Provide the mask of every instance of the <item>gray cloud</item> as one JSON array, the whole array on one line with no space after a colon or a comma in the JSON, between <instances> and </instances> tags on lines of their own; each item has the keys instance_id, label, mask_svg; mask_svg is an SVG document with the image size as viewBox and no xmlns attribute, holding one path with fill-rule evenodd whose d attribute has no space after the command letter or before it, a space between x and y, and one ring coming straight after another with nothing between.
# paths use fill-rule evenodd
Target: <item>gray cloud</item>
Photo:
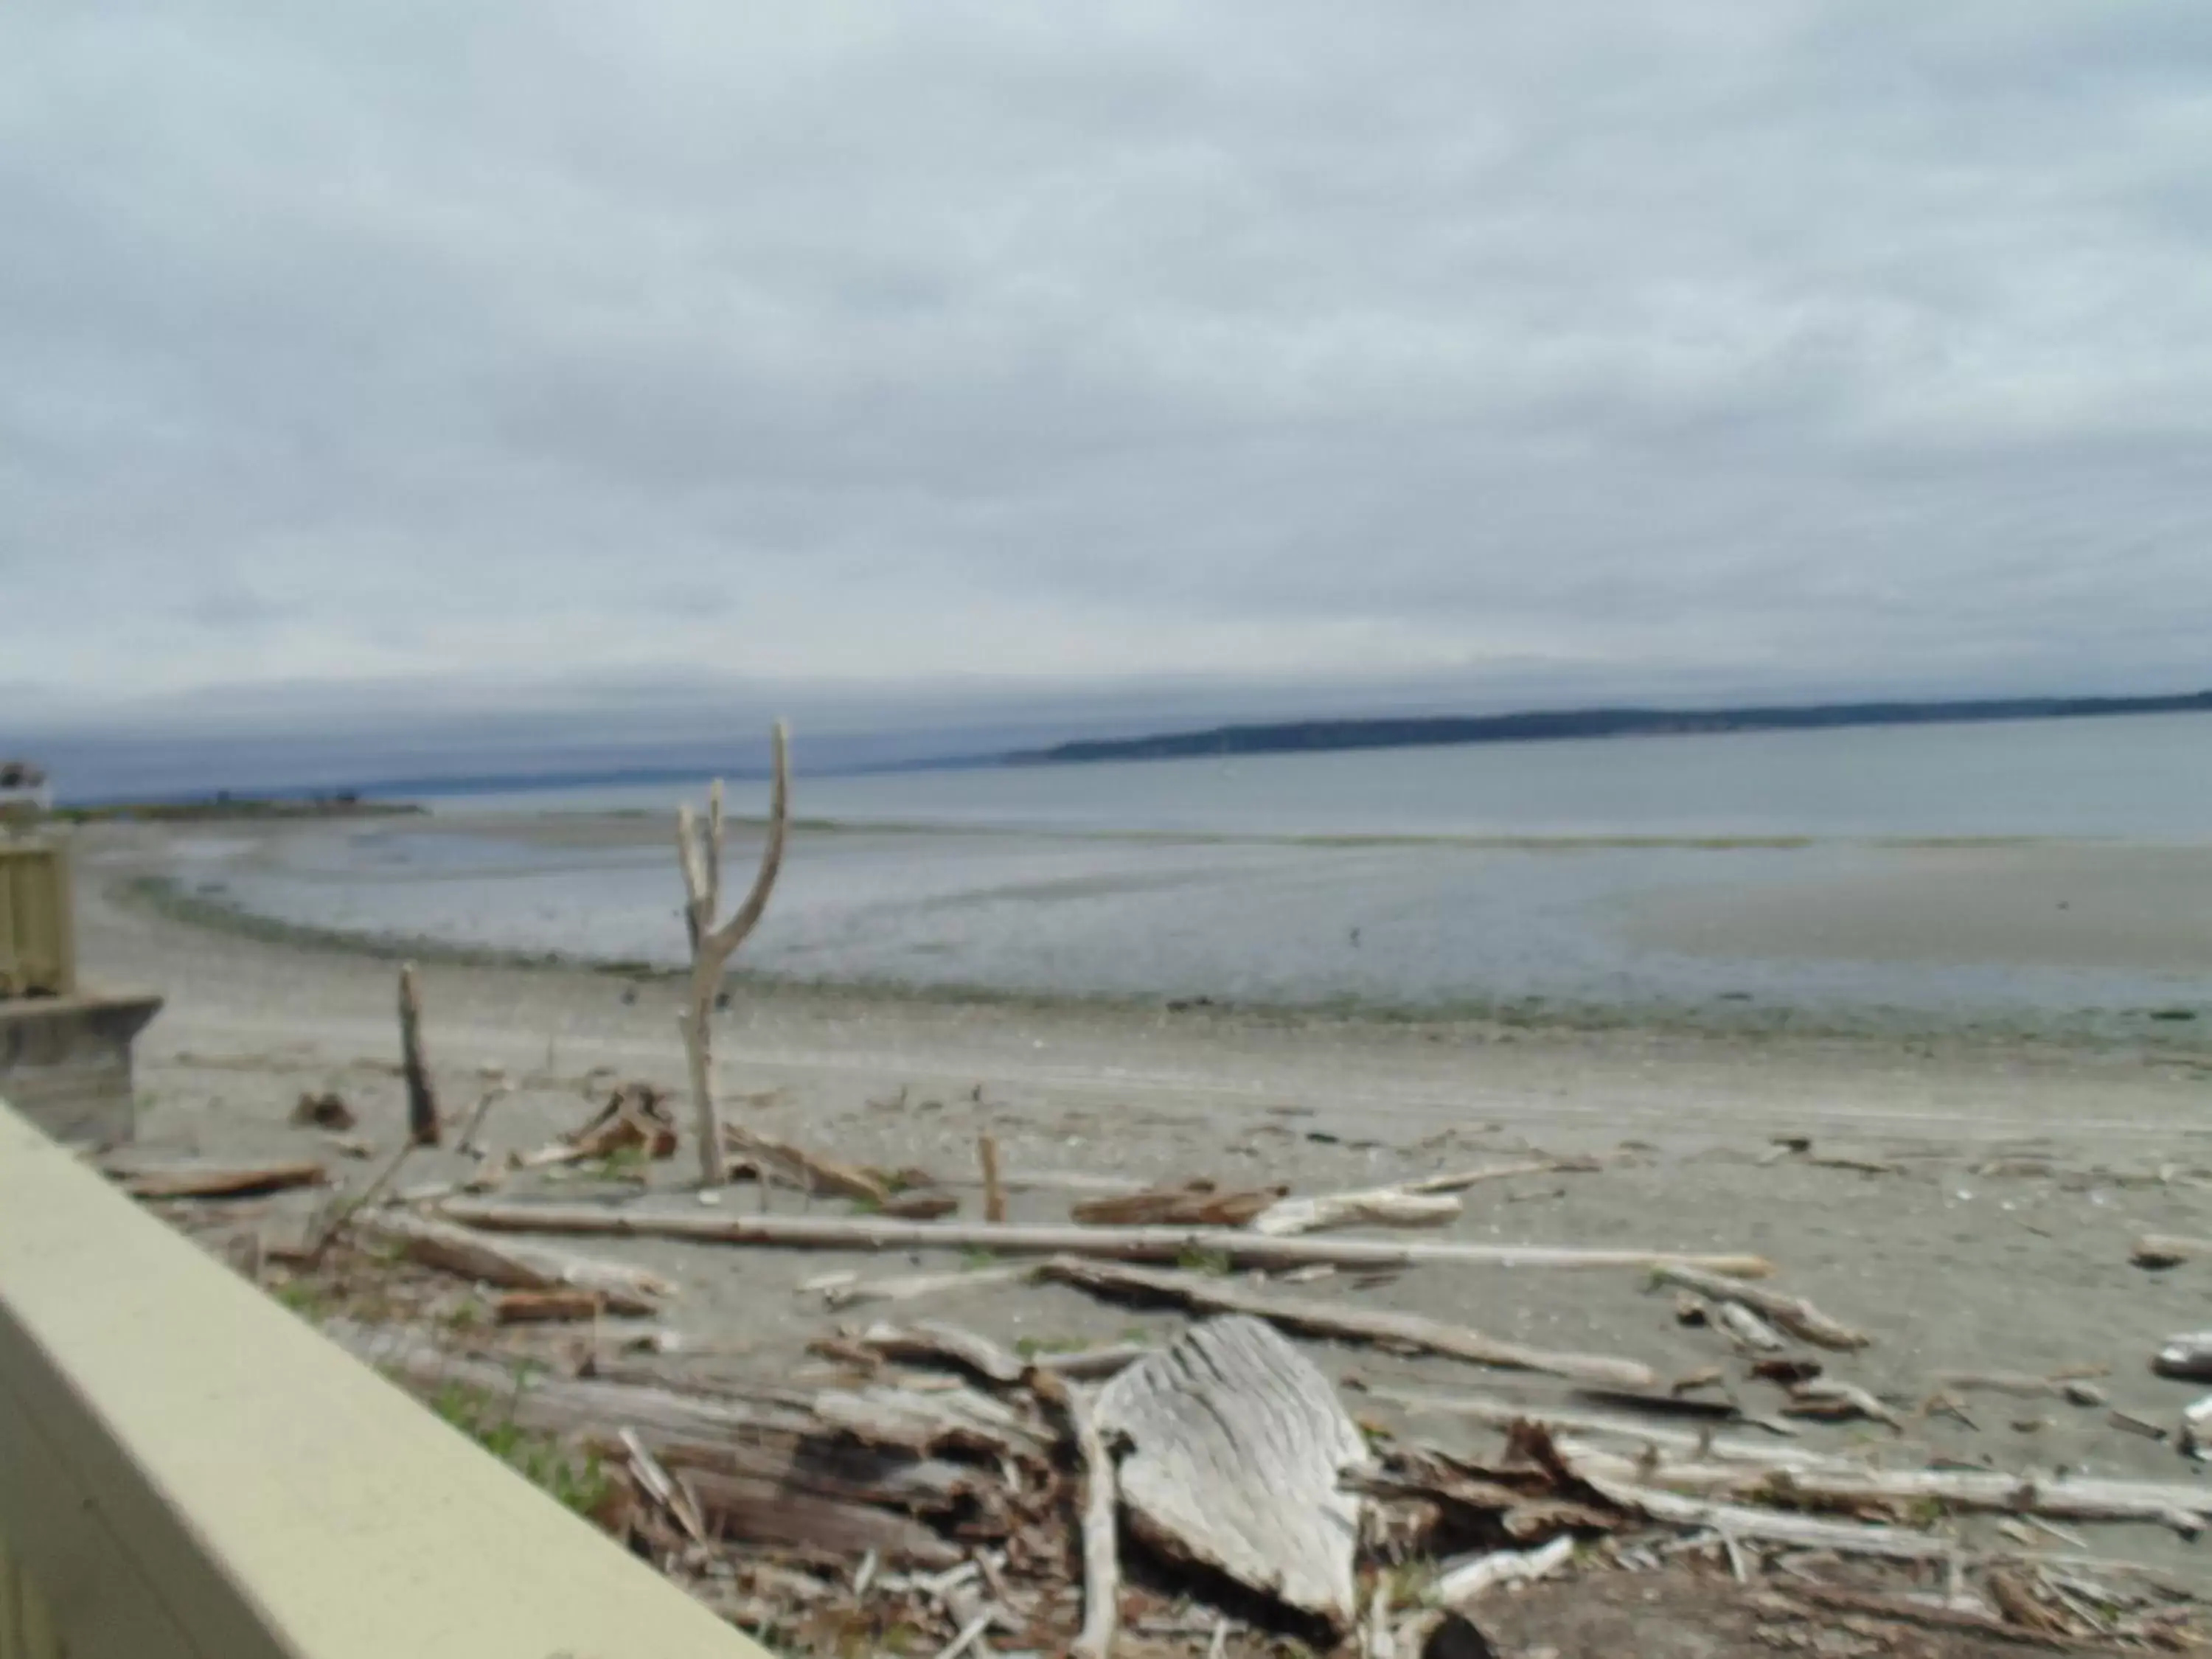
<instances>
[{"instance_id":1,"label":"gray cloud","mask_svg":"<svg viewBox=\"0 0 2212 1659\"><path fill-rule=\"evenodd\" d=\"M2212 422L2210 13L2195 1L1694 0L1668 8L1322 4L744 8L673 0L617 13L565 0L493 0L463 15L386 1L272 9L211 0L87 8L32 0L0 23L0 673L57 710L206 687L607 675L834 684L1205 675L1490 701L1522 691L2196 684L2212 603L2212 499L2201 477Z\"/></svg>"}]
</instances>

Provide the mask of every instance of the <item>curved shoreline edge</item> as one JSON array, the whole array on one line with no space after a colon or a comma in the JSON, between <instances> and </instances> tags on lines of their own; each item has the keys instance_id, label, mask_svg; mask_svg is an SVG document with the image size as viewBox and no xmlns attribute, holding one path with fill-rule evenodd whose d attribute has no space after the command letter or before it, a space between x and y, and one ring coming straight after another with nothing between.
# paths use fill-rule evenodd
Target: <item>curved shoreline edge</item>
<instances>
[{"instance_id":1,"label":"curved shoreline edge","mask_svg":"<svg viewBox=\"0 0 2212 1659\"><path fill-rule=\"evenodd\" d=\"M1553 998L1442 998L1422 1003L1385 1003L1347 997L1279 1003L1207 996L1029 991L977 983L923 983L888 979L811 979L732 969L728 983L755 996L1007 1009L1092 1010L1163 1017L1220 1018L1249 1023L1444 1029L1473 1027L1561 1035L1612 1033L1686 1036L1738 1042L1844 1041L1899 1047L1936 1042L2106 1053L2140 1050L2145 1060L2202 1066L2212 1084L2212 1030L2203 1019L2174 1021L2166 1010L2022 1010L2018 1015L1953 1013L1936 1009L1849 1005L1812 1006L1722 999L1706 1002L1577 1003ZM173 876L141 874L112 881L104 890L111 901L185 926L275 946L364 958L520 971L590 975L639 983L681 979L686 970L674 964L556 951L535 952L394 933L361 932L287 921L185 890Z\"/></svg>"}]
</instances>

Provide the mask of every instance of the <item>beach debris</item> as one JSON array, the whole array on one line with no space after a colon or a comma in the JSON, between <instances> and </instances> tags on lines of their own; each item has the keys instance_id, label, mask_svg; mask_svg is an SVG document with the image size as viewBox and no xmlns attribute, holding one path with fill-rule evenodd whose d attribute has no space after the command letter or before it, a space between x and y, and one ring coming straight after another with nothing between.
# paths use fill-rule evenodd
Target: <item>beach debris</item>
<instances>
[{"instance_id":1,"label":"beach debris","mask_svg":"<svg viewBox=\"0 0 2212 1659\"><path fill-rule=\"evenodd\" d=\"M957 1213L960 1207L960 1200L955 1194L940 1190L922 1189L893 1194L877 1207L879 1213L896 1218L923 1221L938 1219Z\"/></svg>"},{"instance_id":2,"label":"beach debris","mask_svg":"<svg viewBox=\"0 0 2212 1659\"><path fill-rule=\"evenodd\" d=\"M415 963L403 963L398 973L398 1003L403 1074L406 1091L409 1137L416 1145L435 1146L441 1143L441 1125L437 1101L424 1054L422 1036L422 1010Z\"/></svg>"},{"instance_id":3,"label":"beach debris","mask_svg":"<svg viewBox=\"0 0 2212 1659\"><path fill-rule=\"evenodd\" d=\"M326 1166L315 1160L287 1159L234 1163L210 1159L191 1159L163 1164L130 1163L110 1168L129 1195L140 1199L227 1199L256 1197L292 1188L326 1184Z\"/></svg>"},{"instance_id":4,"label":"beach debris","mask_svg":"<svg viewBox=\"0 0 2212 1659\"><path fill-rule=\"evenodd\" d=\"M1059 1407L1066 1419L1083 1473L1083 1490L1079 1521L1084 1569L1084 1616L1082 1626L1070 1650L1080 1659L1107 1659L1118 1628L1121 1580L1118 1553L1119 1479L1116 1467L1090 1397L1079 1385L1044 1372L1033 1382L1040 1396Z\"/></svg>"},{"instance_id":5,"label":"beach debris","mask_svg":"<svg viewBox=\"0 0 2212 1659\"><path fill-rule=\"evenodd\" d=\"M1030 1368L1026 1363L990 1340L957 1327L937 1322L917 1322L905 1325L878 1322L852 1338L858 1347L883 1358L902 1360L933 1360L953 1364L985 1382L1004 1387L1020 1382Z\"/></svg>"},{"instance_id":6,"label":"beach debris","mask_svg":"<svg viewBox=\"0 0 2212 1659\"><path fill-rule=\"evenodd\" d=\"M1632 1389L1656 1389L1662 1385L1656 1371L1639 1362L1611 1357L1547 1352L1492 1338L1473 1329L1420 1316L1340 1303L1279 1297L1212 1274L1058 1258L1042 1263L1039 1276L1101 1294L1174 1302L1209 1313L1245 1315L1303 1334L1377 1344L1403 1352L1424 1352L1488 1366L1537 1371L1583 1382Z\"/></svg>"},{"instance_id":7,"label":"beach debris","mask_svg":"<svg viewBox=\"0 0 2212 1659\"><path fill-rule=\"evenodd\" d=\"M570 1255L540 1245L502 1240L445 1222L404 1212L380 1212L361 1224L365 1236L396 1249L410 1261L484 1284L525 1291L580 1291L597 1298L608 1313L654 1315L675 1292L675 1286L661 1277L630 1266Z\"/></svg>"},{"instance_id":8,"label":"beach debris","mask_svg":"<svg viewBox=\"0 0 2212 1659\"><path fill-rule=\"evenodd\" d=\"M2165 1426L2124 1410L2115 1407L2108 1412L2106 1420L2109 1425L2155 1441L2163 1441L2169 1437L2169 1430Z\"/></svg>"},{"instance_id":9,"label":"beach debris","mask_svg":"<svg viewBox=\"0 0 2212 1659\"><path fill-rule=\"evenodd\" d=\"M2212 1252L2212 1240L2161 1234L2148 1234L2137 1238L2131 1248L2130 1261L2137 1267L2153 1270L2170 1268Z\"/></svg>"},{"instance_id":10,"label":"beach debris","mask_svg":"<svg viewBox=\"0 0 2212 1659\"><path fill-rule=\"evenodd\" d=\"M288 1121L295 1127L308 1127L342 1132L356 1127L358 1119L342 1096L334 1091L326 1091L322 1092L301 1091Z\"/></svg>"},{"instance_id":11,"label":"beach debris","mask_svg":"<svg viewBox=\"0 0 2212 1659\"><path fill-rule=\"evenodd\" d=\"M1722 1276L1695 1264L1679 1261L1656 1266L1653 1277L1659 1283L1692 1291L1717 1304L1735 1303L1806 1341L1830 1349L1850 1350L1869 1346L1869 1337L1826 1316L1808 1301Z\"/></svg>"},{"instance_id":12,"label":"beach debris","mask_svg":"<svg viewBox=\"0 0 2212 1659\"><path fill-rule=\"evenodd\" d=\"M1401 1267L1430 1264L1557 1270L1664 1270L1675 1267L1698 1273L1706 1285L1733 1285L1723 1273L1765 1274L1773 1270L1765 1258L1748 1255L1686 1255L1658 1251L1354 1238L1271 1237L1234 1228L910 1222L876 1216L744 1216L580 1203L514 1202L459 1200L444 1206L446 1217L464 1224L492 1230L586 1235L653 1237L780 1248L846 1249L984 1249L1023 1255L1066 1254L1139 1261L1174 1261L1194 1254L1224 1260L1232 1266L1293 1267L1322 1261L1345 1267Z\"/></svg>"},{"instance_id":13,"label":"beach debris","mask_svg":"<svg viewBox=\"0 0 2212 1659\"><path fill-rule=\"evenodd\" d=\"M2184 1454L2198 1462L2212 1462L2212 1445L2208 1445L2208 1439L2212 1437L2212 1396L2204 1396L2183 1409L2179 1447Z\"/></svg>"},{"instance_id":14,"label":"beach debris","mask_svg":"<svg viewBox=\"0 0 2212 1659\"><path fill-rule=\"evenodd\" d=\"M2212 1331L2202 1331L2171 1336L2160 1347L2152 1359L2152 1370L2159 1376L2184 1380L2212 1381Z\"/></svg>"},{"instance_id":15,"label":"beach debris","mask_svg":"<svg viewBox=\"0 0 2212 1659\"><path fill-rule=\"evenodd\" d=\"M1071 1219L1084 1225L1162 1225L1240 1227L1249 1224L1279 1202L1288 1189L1280 1187L1224 1191L1212 1179L1199 1177L1174 1187L1158 1187L1133 1193L1092 1198L1079 1201L1071 1207Z\"/></svg>"},{"instance_id":16,"label":"beach debris","mask_svg":"<svg viewBox=\"0 0 2212 1659\"><path fill-rule=\"evenodd\" d=\"M761 861L749 894L728 919L716 922L721 902L721 863L725 829L722 782L718 779L710 786L706 823L696 824L688 803L678 811L677 830L678 860L686 894L685 916L691 957L687 1006L677 1016L690 1068L702 1188L714 1189L726 1182L725 1138L715 1097L712 1042L712 1016L720 993L729 957L758 923L766 908L781 866L788 830L788 743L786 726L780 720L772 729L773 774L771 803Z\"/></svg>"},{"instance_id":17,"label":"beach debris","mask_svg":"<svg viewBox=\"0 0 2212 1659\"><path fill-rule=\"evenodd\" d=\"M1677 1323L1686 1327L1700 1328L1707 1326L1711 1322L1711 1308L1703 1298L1686 1291L1677 1294L1673 1312Z\"/></svg>"},{"instance_id":18,"label":"beach debris","mask_svg":"<svg viewBox=\"0 0 2212 1659\"><path fill-rule=\"evenodd\" d=\"M1340 1632L1351 1628L1358 1611L1354 1564L1362 1500L1340 1487L1340 1472L1365 1461L1366 1444L1324 1376L1267 1323L1234 1316L1200 1322L1172 1345L1119 1374L1100 1390L1094 1410L1097 1431L1129 1447L1117 1470L1121 1503L1135 1534L1170 1556L1196 1561Z\"/></svg>"},{"instance_id":19,"label":"beach debris","mask_svg":"<svg viewBox=\"0 0 2212 1659\"><path fill-rule=\"evenodd\" d=\"M465 1120L455 1146L461 1153L482 1155L483 1149L479 1139L492 1106L499 1100L513 1091L515 1085L503 1073L491 1080L481 1091Z\"/></svg>"},{"instance_id":20,"label":"beach debris","mask_svg":"<svg viewBox=\"0 0 2212 1659\"><path fill-rule=\"evenodd\" d=\"M1604 1159L1589 1156L1565 1156L1484 1165L1397 1183L1400 1190L1425 1195L1456 1194L1486 1182L1532 1175L1600 1172L1605 1166Z\"/></svg>"},{"instance_id":21,"label":"beach debris","mask_svg":"<svg viewBox=\"0 0 2212 1659\"><path fill-rule=\"evenodd\" d=\"M605 1296L598 1292L570 1289L520 1290L503 1292L493 1301L494 1323L502 1326L521 1324L592 1321L609 1311Z\"/></svg>"},{"instance_id":22,"label":"beach debris","mask_svg":"<svg viewBox=\"0 0 2212 1659\"><path fill-rule=\"evenodd\" d=\"M618 1439L627 1455L629 1469L638 1486L665 1510L692 1542L702 1545L709 1541L706 1525L690 1494L665 1470L633 1430L625 1427L618 1431Z\"/></svg>"},{"instance_id":23,"label":"beach debris","mask_svg":"<svg viewBox=\"0 0 2212 1659\"><path fill-rule=\"evenodd\" d=\"M1749 1375L1757 1379L1778 1383L1786 1387L1801 1383L1820 1376L1823 1371L1823 1362L1810 1356L1780 1354L1754 1359L1748 1367Z\"/></svg>"},{"instance_id":24,"label":"beach debris","mask_svg":"<svg viewBox=\"0 0 2212 1659\"><path fill-rule=\"evenodd\" d=\"M337 1133L325 1133L322 1138L323 1143L342 1157L356 1160L366 1160L374 1157L376 1150L373 1143L362 1137Z\"/></svg>"},{"instance_id":25,"label":"beach debris","mask_svg":"<svg viewBox=\"0 0 2212 1659\"><path fill-rule=\"evenodd\" d=\"M610 1095L605 1106L586 1122L547 1146L524 1156L520 1161L526 1168L607 1159L635 1152L651 1160L673 1157L678 1137L665 1092L648 1083L631 1082L618 1085Z\"/></svg>"},{"instance_id":26,"label":"beach debris","mask_svg":"<svg viewBox=\"0 0 2212 1659\"><path fill-rule=\"evenodd\" d=\"M1880 1422L1901 1434L1905 1431L1903 1418L1863 1388L1846 1382L1824 1377L1808 1380L1793 1386L1783 1411L1785 1416L1833 1420L1863 1419Z\"/></svg>"},{"instance_id":27,"label":"beach debris","mask_svg":"<svg viewBox=\"0 0 2212 1659\"><path fill-rule=\"evenodd\" d=\"M1687 1461L1639 1459L1562 1437L1557 1445L1577 1475L1595 1482L1601 1475L1686 1494L1778 1504L1800 1511L1823 1509L1858 1511L1932 1502L1951 1510L2085 1522L2142 1522L2162 1526L2192 1537L2212 1518L2212 1492L2194 1485L1962 1468L1889 1469L1875 1468L1845 1458L1797 1452L1783 1460L1745 1443L1729 1442L1723 1454L1692 1452Z\"/></svg>"},{"instance_id":28,"label":"beach debris","mask_svg":"<svg viewBox=\"0 0 2212 1659\"><path fill-rule=\"evenodd\" d=\"M1563 1533L1547 1544L1530 1551L1497 1550L1446 1572L1435 1582L1431 1593L1436 1601L1455 1611L1462 1611L1488 1592L1503 1585L1529 1583L1548 1575L1573 1559L1577 1541L1571 1534Z\"/></svg>"},{"instance_id":29,"label":"beach debris","mask_svg":"<svg viewBox=\"0 0 2212 1659\"><path fill-rule=\"evenodd\" d=\"M987 1133L978 1136L978 1154L984 1194L984 1218L988 1223L1004 1224L1007 1218L1005 1188L1001 1182L998 1146L994 1137Z\"/></svg>"},{"instance_id":30,"label":"beach debris","mask_svg":"<svg viewBox=\"0 0 2212 1659\"><path fill-rule=\"evenodd\" d=\"M1418 1192L1403 1185L1280 1199L1250 1219L1252 1230L1269 1236L1285 1236L1349 1226L1421 1227L1446 1224L1462 1212L1462 1201L1449 1194Z\"/></svg>"},{"instance_id":31,"label":"beach debris","mask_svg":"<svg viewBox=\"0 0 2212 1659\"><path fill-rule=\"evenodd\" d=\"M1771 1355L1784 1352L1790 1346L1788 1340L1757 1313L1737 1300L1727 1299L1713 1304L1713 1320L1741 1352Z\"/></svg>"},{"instance_id":32,"label":"beach debris","mask_svg":"<svg viewBox=\"0 0 2212 1659\"><path fill-rule=\"evenodd\" d=\"M1938 1371L1937 1382L1944 1390L1961 1392L1988 1391L2025 1399L2057 1397L2080 1407L2094 1407L2106 1403L2106 1393L2089 1379L2092 1373L2103 1368L2079 1367L2045 1376L2017 1372Z\"/></svg>"},{"instance_id":33,"label":"beach debris","mask_svg":"<svg viewBox=\"0 0 2212 1659\"><path fill-rule=\"evenodd\" d=\"M721 1132L725 1146L733 1156L725 1172L733 1177L748 1168L763 1181L776 1180L806 1193L844 1197L880 1209L890 1203L900 1183L884 1172L846 1164L788 1142L775 1139L738 1124L724 1123Z\"/></svg>"},{"instance_id":34,"label":"beach debris","mask_svg":"<svg viewBox=\"0 0 2212 1659\"><path fill-rule=\"evenodd\" d=\"M961 1270L890 1276L868 1280L849 1272L830 1276L814 1286L830 1309L839 1309L875 1302L900 1302L991 1288L1027 1280L1035 1275L1034 1263L1022 1262L968 1268Z\"/></svg>"}]
</instances>

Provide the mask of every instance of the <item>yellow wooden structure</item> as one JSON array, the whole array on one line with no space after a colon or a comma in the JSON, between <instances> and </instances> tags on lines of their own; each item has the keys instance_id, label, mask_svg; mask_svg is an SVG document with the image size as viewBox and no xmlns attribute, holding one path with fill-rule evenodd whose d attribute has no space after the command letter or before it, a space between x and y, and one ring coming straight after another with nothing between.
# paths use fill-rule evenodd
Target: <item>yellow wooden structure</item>
<instances>
[{"instance_id":1,"label":"yellow wooden structure","mask_svg":"<svg viewBox=\"0 0 2212 1659\"><path fill-rule=\"evenodd\" d=\"M69 860L64 844L44 838L0 839L0 1000L30 996L64 997L73 995L77 988L76 949Z\"/></svg>"}]
</instances>

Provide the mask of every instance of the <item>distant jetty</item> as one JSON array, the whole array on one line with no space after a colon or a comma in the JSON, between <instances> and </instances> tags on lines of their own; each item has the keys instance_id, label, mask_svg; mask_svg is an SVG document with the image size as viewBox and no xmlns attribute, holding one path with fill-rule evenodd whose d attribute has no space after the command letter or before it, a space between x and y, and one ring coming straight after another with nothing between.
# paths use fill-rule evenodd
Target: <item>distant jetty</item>
<instances>
[{"instance_id":1,"label":"distant jetty","mask_svg":"<svg viewBox=\"0 0 2212 1659\"><path fill-rule=\"evenodd\" d=\"M1006 757L1009 764L1043 764L1622 737L2090 718L2179 712L2212 712L2212 690L2192 694L2130 697L2065 697L1967 701L1862 702L1693 710L1622 708L1526 712L1494 715L1322 720L1232 726L1121 739L1079 740Z\"/></svg>"}]
</instances>

